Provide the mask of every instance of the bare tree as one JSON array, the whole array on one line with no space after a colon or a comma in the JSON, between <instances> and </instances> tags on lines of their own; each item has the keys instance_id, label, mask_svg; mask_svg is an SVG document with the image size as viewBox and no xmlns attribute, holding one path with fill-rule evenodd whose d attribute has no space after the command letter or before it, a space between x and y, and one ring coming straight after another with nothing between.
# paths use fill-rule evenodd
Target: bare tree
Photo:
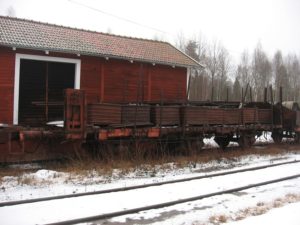
<instances>
[{"instance_id":1,"label":"bare tree","mask_svg":"<svg viewBox=\"0 0 300 225\"><path fill-rule=\"evenodd\" d=\"M219 42L215 40L216 41L213 41L211 45L209 45L207 52L206 62L207 68L208 73L211 78L211 84L210 82L211 92L211 100L225 100L227 95L228 80L230 69L231 71L231 59L228 50Z\"/></svg>"},{"instance_id":2,"label":"bare tree","mask_svg":"<svg viewBox=\"0 0 300 225\"><path fill-rule=\"evenodd\" d=\"M193 101L209 100L208 99L208 91L209 80L205 70L201 70L197 75L193 76L190 77L191 80L190 85L190 94L189 99Z\"/></svg>"},{"instance_id":3,"label":"bare tree","mask_svg":"<svg viewBox=\"0 0 300 225\"><path fill-rule=\"evenodd\" d=\"M225 100L225 97L227 100L227 90L230 85L228 85L228 76L231 66L230 61L230 57L228 51L222 46L220 46L220 49L218 57L218 75L219 81L217 95L218 93L218 100Z\"/></svg>"},{"instance_id":4,"label":"bare tree","mask_svg":"<svg viewBox=\"0 0 300 225\"><path fill-rule=\"evenodd\" d=\"M199 62L198 47L197 42L194 40L188 40L185 46L185 50L184 48L185 53L191 57L195 60Z\"/></svg>"},{"instance_id":5,"label":"bare tree","mask_svg":"<svg viewBox=\"0 0 300 225\"><path fill-rule=\"evenodd\" d=\"M190 100L199 100L200 96L199 92L201 92L202 85L201 81L198 76L200 71L197 69L190 68L189 81L188 89L189 87L188 94L190 96L188 96ZM187 40L184 44L184 49L183 49L185 53L195 60L199 62L199 56L197 52L198 48L197 43L195 40L189 39L191 40Z\"/></svg>"},{"instance_id":6,"label":"bare tree","mask_svg":"<svg viewBox=\"0 0 300 225\"><path fill-rule=\"evenodd\" d=\"M262 101L264 93L263 92L265 87L269 86L271 84L272 72L272 67L270 62L265 52L264 52L260 43L259 42L253 53L252 64L252 70L253 88L254 100L258 101Z\"/></svg>"},{"instance_id":7,"label":"bare tree","mask_svg":"<svg viewBox=\"0 0 300 225\"><path fill-rule=\"evenodd\" d=\"M273 69L275 81L275 94L275 100L278 101L279 101L279 95L278 95L280 87L283 87L284 91L283 100L287 100L289 94L286 94L289 92L288 75L286 67L284 63L283 58L281 51L277 51L274 56L273 61Z\"/></svg>"},{"instance_id":8,"label":"bare tree","mask_svg":"<svg viewBox=\"0 0 300 225\"><path fill-rule=\"evenodd\" d=\"M284 87L284 93L283 100L289 100L300 101L300 63L296 55L290 55L284 58L281 52L277 51L273 59L272 64L259 42L251 55L246 50L242 53L240 62L235 69L235 79L233 83L229 78L233 67L231 63L230 55L226 49L217 40L210 43L206 42L203 35L196 36L191 39L185 39L182 32L178 36L177 47L191 57L205 66L205 70L193 69L190 71L189 100L226 100L227 96L232 100L241 100L241 95L243 88L245 93L246 85L252 86L252 100L257 101L262 101L264 94L264 88L272 84L275 86L274 97L275 101L278 101L279 86ZM246 98L248 101L250 97L248 92Z\"/></svg>"},{"instance_id":9,"label":"bare tree","mask_svg":"<svg viewBox=\"0 0 300 225\"><path fill-rule=\"evenodd\" d=\"M247 85L248 84L251 86L253 86L253 80L251 74L251 70L250 57L248 51L244 50L241 56L241 60L239 64L238 63L237 72L237 76L239 76L239 79L241 87L245 88Z\"/></svg>"},{"instance_id":10,"label":"bare tree","mask_svg":"<svg viewBox=\"0 0 300 225\"><path fill-rule=\"evenodd\" d=\"M233 87L232 93L233 97L232 95L234 101L240 101L241 99L241 95L242 89L240 80L241 80L240 76L237 75L234 82Z\"/></svg>"},{"instance_id":11,"label":"bare tree","mask_svg":"<svg viewBox=\"0 0 300 225\"><path fill-rule=\"evenodd\" d=\"M287 76L289 86L288 89L289 90L284 90L284 92L286 95L286 99L289 100L298 101L300 100L299 98L300 78L300 67L298 59L296 55L288 55L285 61L287 73L288 77Z\"/></svg>"},{"instance_id":12,"label":"bare tree","mask_svg":"<svg viewBox=\"0 0 300 225\"><path fill-rule=\"evenodd\" d=\"M219 64L218 57L220 53L219 43L216 41L214 41L210 46L208 50L208 56L206 61L207 69L210 75L211 79L211 99L212 101L216 99L216 93L215 80L218 72L218 68Z\"/></svg>"},{"instance_id":13,"label":"bare tree","mask_svg":"<svg viewBox=\"0 0 300 225\"><path fill-rule=\"evenodd\" d=\"M207 57L208 43L206 40L205 36L201 33L200 33L194 38L197 40L198 52L199 58L199 62L205 64L206 62Z\"/></svg>"},{"instance_id":14,"label":"bare tree","mask_svg":"<svg viewBox=\"0 0 300 225\"><path fill-rule=\"evenodd\" d=\"M178 34L178 40L176 44L177 47L192 58L197 61L204 65L206 64L207 59L206 52L207 44L201 34L199 36L195 36L191 39L185 39L183 33ZM197 101L202 100L207 100L208 96L208 91L209 81L207 71L206 69L193 68L195 69L190 69L190 73L189 90L189 99Z\"/></svg>"},{"instance_id":15,"label":"bare tree","mask_svg":"<svg viewBox=\"0 0 300 225\"><path fill-rule=\"evenodd\" d=\"M187 41L185 37L183 32L181 31L182 32L178 33L177 38L175 45L177 48L184 52L185 50L186 43Z\"/></svg>"}]
</instances>

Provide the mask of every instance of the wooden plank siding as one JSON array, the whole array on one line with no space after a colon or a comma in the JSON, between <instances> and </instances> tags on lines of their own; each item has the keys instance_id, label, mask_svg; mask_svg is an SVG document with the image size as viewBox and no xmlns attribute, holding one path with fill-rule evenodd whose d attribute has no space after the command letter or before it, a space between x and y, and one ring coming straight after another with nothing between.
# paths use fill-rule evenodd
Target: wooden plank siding
<instances>
[{"instance_id":1,"label":"wooden plank siding","mask_svg":"<svg viewBox=\"0 0 300 225\"><path fill-rule=\"evenodd\" d=\"M186 100L186 68L174 68L166 66L155 66L151 68L151 96L150 100L153 101L174 102L174 101L178 102Z\"/></svg>"},{"instance_id":2,"label":"wooden plank siding","mask_svg":"<svg viewBox=\"0 0 300 225\"><path fill-rule=\"evenodd\" d=\"M128 61L110 60L104 64L104 92L103 101L106 102L127 103L128 102L134 103L143 101L147 95L148 90L147 73L148 67L144 63L142 67L140 63L135 62L131 63Z\"/></svg>"},{"instance_id":3,"label":"wooden plank siding","mask_svg":"<svg viewBox=\"0 0 300 225\"><path fill-rule=\"evenodd\" d=\"M128 60L111 59L107 60L103 57L83 56L78 56L75 54L68 54L51 52L47 55L42 51L18 49L14 52L12 48L0 47L0 123L13 123L13 106L15 57L16 53L45 56L77 59L81 59L81 75L80 88L85 90L87 98L87 103L134 103L137 101L151 102L181 101L186 99L186 78L187 70L186 68L166 66L164 65L136 62L132 63Z\"/></svg>"},{"instance_id":4,"label":"wooden plank siding","mask_svg":"<svg viewBox=\"0 0 300 225\"><path fill-rule=\"evenodd\" d=\"M84 57L81 57L81 78L80 87L85 90L87 101L87 103L93 103L100 102L101 98L101 73L102 61L104 61L97 58L93 57L82 56Z\"/></svg>"},{"instance_id":5,"label":"wooden plank siding","mask_svg":"<svg viewBox=\"0 0 300 225\"><path fill-rule=\"evenodd\" d=\"M15 59L15 54L10 49L6 48L0 48L0 123L6 123L11 124L13 120L13 106L14 86L14 81Z\"/></svg>"}]
</instances>

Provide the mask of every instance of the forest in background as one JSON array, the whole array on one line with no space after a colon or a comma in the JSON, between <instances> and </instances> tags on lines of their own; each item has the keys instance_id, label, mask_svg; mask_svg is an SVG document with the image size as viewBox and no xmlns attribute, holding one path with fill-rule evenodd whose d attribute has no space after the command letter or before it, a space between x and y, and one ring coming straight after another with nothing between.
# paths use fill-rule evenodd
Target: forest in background
<instances>
[{"instance_id":1,"label":"forest in background","mask_svg":"<svg viewBox=\"0 0 300 225\"><path fill-rule=\"evenodd\" d=\"M228 50L218 41L214 41L208 42L201 36L191 39L185 39L183 35L179 35L178 41L176 47L203 65L205 69L191 69L190 73L189 92L189 99L193 101L205 101L209 100L220 101L241 101L243 93L247 92L245 100L264 101L264 88L268 87L268 100L270 100L270 86L272 86L273 94L273 101L279 102L279 88L283 87L283 101L293 101L300 102L300 72L299 57L295 54L291 54L283 55L281 51L277 50L273 56L271 57L265 52L262 45L258 42L254 50L250 52L246 50L242 52L237 66L234 61Z\"/></svg>"}]
</instances>

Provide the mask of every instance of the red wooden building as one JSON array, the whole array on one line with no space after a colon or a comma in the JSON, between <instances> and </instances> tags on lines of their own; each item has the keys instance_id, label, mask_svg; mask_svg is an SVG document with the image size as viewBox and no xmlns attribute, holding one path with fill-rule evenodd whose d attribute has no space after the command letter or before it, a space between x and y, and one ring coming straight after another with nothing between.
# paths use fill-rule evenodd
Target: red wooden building
<instances>
[{"instance_id":1,"label":"red wooden building","mask_svg":"<svg viewBox=\"0 0 300 225\"><path fill-rule=\"evenodd\" d=\"M0 16L0 123L11 124L29 124L35 121L49 121L59 119L62 115L63 89L68 88L85 89L88 102L119 103L154 102L162 102L181 101L186 99L187 76L189 68L202 66L195 61L168 43L164 42L119 36L84 30L77 29L21 19Z\"/></svg>"}]
</instances>

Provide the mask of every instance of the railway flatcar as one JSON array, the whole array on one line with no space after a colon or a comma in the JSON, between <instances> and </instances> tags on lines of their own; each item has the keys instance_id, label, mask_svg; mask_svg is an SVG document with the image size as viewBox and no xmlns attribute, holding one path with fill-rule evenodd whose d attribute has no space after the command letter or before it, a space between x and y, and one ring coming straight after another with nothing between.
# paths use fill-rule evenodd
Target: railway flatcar
<instances>
[{"instance_id":1,"label":"railway flatcar","mask_svg":"<svg viewBox=\"0 0 300 225\"><path fill-rule=\"evenodd\" d=\"M202 65L166 42L119 36L43 23L29 20L0 16L1 35L0 40L0 161L28 161L61 157L72 155L79 157L92 151L100 152L109 145L117 149L130 149L121 146L129 144L130 148L140 144L146 148L155 147L157 143L172 152L178 146L184 146L185 151L190 152L200 150L203 146L203 138L214 136L218 145L225 149L231 140L237 142L244 148L251 146L255 140L264 131L270 131L275 142L280 142L284 136L299 137L299 112L297 108L287 108L289 104L261 102L242 103L236 102L188 102L188 82L191 69L202 69Z\"/></svg>"},{"instance_id":2,"label":"railway flatcar","mask_svg":"<svg viewBox=\"0 0 300 225\"><path fill-rule=\"evenodd\" d=\"M64 120L54 123L49 123L42 127L31 127L2 125L0 129L0 145L1 161L30 160L70 155L82 156L90 151L82 146L101 146L138 142L147 140L153 143L164 143L171 151L175 151L176 146L186 146L187 153L200 150L203 146L203 138L214 136L215 141L221 148L225 149L230 141L238 142L243 149L249 147L255 142L255 137L259 136L265 131L272 132L272 136L275 142L280 142L283 137L292 137L298 140L300 111L287 108L282 104L273 105L269 103L256 103L246 104L242 107L228 108L220 105L214 106L201 106L190 103L181 105L175 104L165 106L156 104L106 104L102 103L86 104L85 90L66 89L64 96ZM96 149L100 154L102 150L100 147Z\"/></svg>"}]
</instances>

